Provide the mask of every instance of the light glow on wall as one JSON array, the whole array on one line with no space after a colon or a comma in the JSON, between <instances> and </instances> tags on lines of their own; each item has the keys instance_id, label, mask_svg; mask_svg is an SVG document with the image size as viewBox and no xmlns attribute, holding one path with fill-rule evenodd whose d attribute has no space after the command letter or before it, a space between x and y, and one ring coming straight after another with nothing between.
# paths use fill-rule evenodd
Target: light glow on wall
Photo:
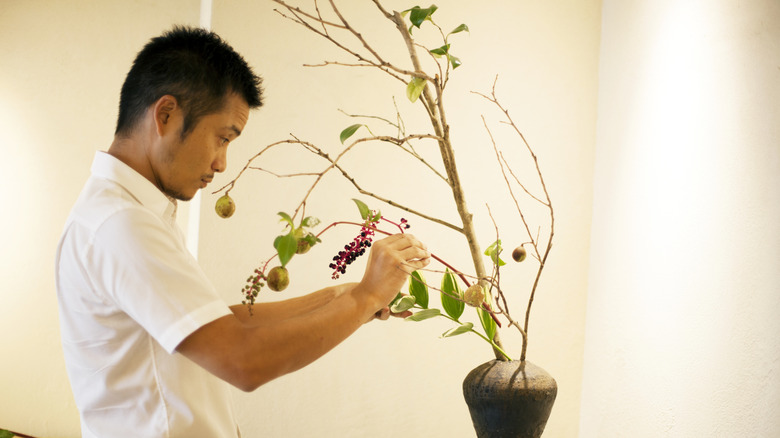
<instances>
[{"instance_id":1,"label":"light glow on wall","mask_svg":"<svg viewBox=\"0 0 780 438\"><path fill-rule=\"evenodd\" d=\"M780 310L780 276L777 272L780 206L779 160L777 147L780 88L777 47L780 11L776 2L696 2L605 2L603 8L600 96L588 313L580 436L772 436L780 425L768 409L767 405L750 400L779 400L775 373L780 354L765 347L778 344L778 319L771 314ZM733 420L736 416L766 421Z\"/></svg>"}]
</instances>

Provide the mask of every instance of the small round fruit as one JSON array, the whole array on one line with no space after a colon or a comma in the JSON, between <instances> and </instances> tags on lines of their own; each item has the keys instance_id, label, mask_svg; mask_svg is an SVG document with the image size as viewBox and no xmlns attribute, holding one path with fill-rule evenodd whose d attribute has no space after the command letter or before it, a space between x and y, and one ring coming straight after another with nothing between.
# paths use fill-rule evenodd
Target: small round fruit
<instances>
[{"instance_id":1,"label":"small round fruit","mask_svg":"<svg viewBox=\"0 0 780 438\"><path fill-rule=\"evenodd\" d=\"M289 283L289 274L286 268L281 266L277 266L270 270L266 277L266 282L268 287L272 290L278 292L282 291L288 287Z\"/></svg>"},{"instance_id":2,"label":"small round fruit","mask_svg":"<svg viewBox=\"0 0 780 438\"><path fill-rule=\"evenodd\" d=\"M468 287L464 293L464 301L469 305L473 307L480 307L484 301L485 297L485 293L483 287L478 284L475 284Z\"/></svg>"},{"instance_id":3,"label":"small round fruit","mask_svg":"<svg viewBox=\"0 0 780 438\"><path fill-rule=\"evenodd\" d=\"M527 253L523 246L518 246L520 247L515 248L512 253L512 258L517 262L522 262L526 257Z\"/></svg>"},{"instance_id":4,"label":"small round fruit","mask_svg":"<svg viewBox=\"0 0 780 438\"><path fill-rule=\"evenodd\" d=\"M298 240L297 245L296 254L303 254L307 253L310 249L311 247L310 243L306 240L305 239L302 239Z\"/></svg>"},{"instance_id":5,"label":"small round fruit","mask_svg":"<svg viewBox=\"0 0 780 438\"><path fill-rule=\"evenodd\" d=\"M234 202L231 197L226 194L217 200L215 206L215 210L218 215L223 218L228 218L234 214L236 206Z\"/></svg>"},{"instance_id":6,"label":"small round fruit","mask_svg":"<svg viewBox=\"0 0 780 438\"><path fill-rule=\"evenodd\" d=\"M303 228L300 227L294 230L294 235L297 240L296 254L304 254L308 252L311 247L311 245L308 240L305 239L308 233L305 232Z\"/></svg>"}]
</instances>

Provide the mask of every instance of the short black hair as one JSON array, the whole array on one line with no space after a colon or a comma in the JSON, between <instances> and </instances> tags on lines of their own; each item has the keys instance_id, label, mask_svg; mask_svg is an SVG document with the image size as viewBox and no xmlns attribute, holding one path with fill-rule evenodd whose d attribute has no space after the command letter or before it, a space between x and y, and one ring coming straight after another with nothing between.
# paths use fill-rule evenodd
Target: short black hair
<instances>
[{"instance_id":1,"label":"short black hair","mask_svg":"<svg viewBox=\"0 0 780 438\"><path fill-rule=\"evenodd\" d=\"M224 105L229 94L235 93L242 97L251 109L260 107L262 103L262 79L254 73L242 56L213 32L200 28L176 26L171 30L150 40L137 55L121 89L119 112L115 135L128 136L140 121L148 108L164 95L171 95L176 98L184 114L182 137L186 136L203 116L219 111Z\"/></svg>"}]
</instances>

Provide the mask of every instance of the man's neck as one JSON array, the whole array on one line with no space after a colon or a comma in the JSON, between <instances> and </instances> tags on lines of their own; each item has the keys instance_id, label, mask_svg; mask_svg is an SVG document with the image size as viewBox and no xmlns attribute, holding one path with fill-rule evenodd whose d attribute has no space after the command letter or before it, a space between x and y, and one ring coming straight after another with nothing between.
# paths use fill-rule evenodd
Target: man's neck
<instances>
[{"instance_id":1,"label":"man's neck","mask_svg":"<svg viewBox=\"0 0 780 438\"><path fill-rule=\"evenodd\" d=\"M133 169L159 188L161 187L152 167L148 154L149 150L144 146L144 142L141 142L133 136L127 137L115 136L114 139L107 152Z\"/></svg>"}]
</instances>

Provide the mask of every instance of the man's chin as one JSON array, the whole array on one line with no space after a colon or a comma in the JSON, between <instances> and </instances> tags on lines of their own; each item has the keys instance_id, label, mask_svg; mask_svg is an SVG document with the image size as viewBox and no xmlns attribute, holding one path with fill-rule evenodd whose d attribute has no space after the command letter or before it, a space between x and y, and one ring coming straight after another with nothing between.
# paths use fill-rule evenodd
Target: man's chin
<instances>
[{"instance_id":1,"label":"man's chin","mask_svg":"<svg viewBox=\"0 0 780 438\"><path fill-rule=\"evenodd\" d=\"M197 190L194 192L190 194L169 189L164 192L168 195L168 196L179 201L189 201L194 197L197 192Z\"/></svg>"}]
</instances>

